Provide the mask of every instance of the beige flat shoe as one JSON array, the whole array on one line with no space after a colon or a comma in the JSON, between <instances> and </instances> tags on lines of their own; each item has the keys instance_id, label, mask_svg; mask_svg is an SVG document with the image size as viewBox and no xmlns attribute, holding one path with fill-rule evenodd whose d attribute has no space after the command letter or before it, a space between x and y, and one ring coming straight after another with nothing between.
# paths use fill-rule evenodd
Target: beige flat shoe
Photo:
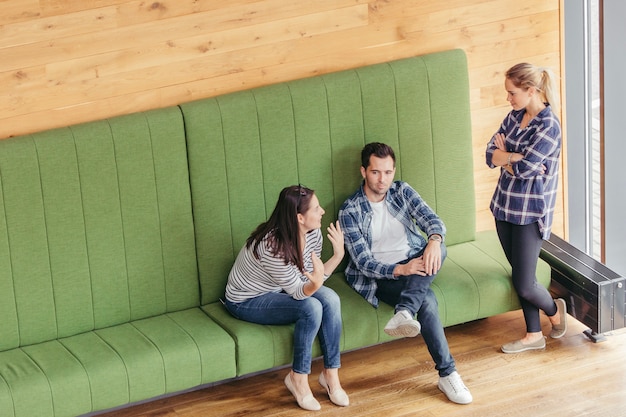
<instances>
[{"instance_id":1,"label":"beige flat shoe","mask_svg":"<svg viewBox=\"0 0 626 417\"><path fill-rule=\"evenodd\" d=\"M285 378L284 382L286 386L291 393L295 398L299 406L305 410L314 411L320 410L321 406L318 401L314 398L312 394L308 394L303 397L297 394L291 378L290 372Z\"/></svg>"},{"instance_id":2,"label":"beige flat shoe","mask_svg":"<svg viewBox=\"0 0 626 417\"><path fill-rule=\"evenodd\" d=\"M501 347L502 352L509 354L523 352L529 350L537 350L544 349L546 346L545 337L542 337L538 340L530 344L524 344L519 340L506 344Z\"/></svg>"},{"instance_id":3,"label":"beige flat shoe","mask_svg":"<svg viewBox=\"0 0 626 417\"><path fill-rule=\"evenodd\" d=\"M343 406L344 407L349 405L349 398L346 392L342 389L338 389L331 392L325 379L323 371L320 375L318 380L320 384L327 392L331 401L335 404L339 406Z\"/></svg>"}]
</instances>

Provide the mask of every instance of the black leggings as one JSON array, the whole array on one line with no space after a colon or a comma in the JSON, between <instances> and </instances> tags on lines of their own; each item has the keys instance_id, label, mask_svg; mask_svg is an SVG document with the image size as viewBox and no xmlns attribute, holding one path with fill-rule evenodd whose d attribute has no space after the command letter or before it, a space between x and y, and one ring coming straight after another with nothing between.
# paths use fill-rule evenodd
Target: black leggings
<instances>
[{"instance_id":1,"label":"black leggings","mask_svg":"<svg viewBox=\"0 0 626 417\"><path fill-rule=\"evenodd\" d=\"M557 308L548 290L537 282L536 275L536 268L543 240L540 234L538 224L534 223L527 225L516 225L508 222L496 220L496 228L501 244L512 269L512 282L521 303L528 333L541 332L539 309L549 316L553 316L557 312Z\"/></svg>"}]
</instances>

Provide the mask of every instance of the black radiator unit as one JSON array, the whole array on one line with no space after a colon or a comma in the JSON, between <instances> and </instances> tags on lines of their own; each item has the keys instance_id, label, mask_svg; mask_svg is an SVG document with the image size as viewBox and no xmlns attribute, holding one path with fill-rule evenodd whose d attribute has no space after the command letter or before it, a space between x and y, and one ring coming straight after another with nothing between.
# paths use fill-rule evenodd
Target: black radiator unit
<instances>
[{"instance_id":1,"label":"black radiator unit","mask_svg":"<svg viewBox=\"0 0 626 417\"><path fill-rule=\"evenodd\" d=\"M603 333L626 327L626 279L554 234L548 240L544 241L540 257L548 263L552 269L550 291L554 298L562 298L566 300L569 314L591 329L584 332L592 341L597 342L605 339Z\"/></svg>"}]
</instances>

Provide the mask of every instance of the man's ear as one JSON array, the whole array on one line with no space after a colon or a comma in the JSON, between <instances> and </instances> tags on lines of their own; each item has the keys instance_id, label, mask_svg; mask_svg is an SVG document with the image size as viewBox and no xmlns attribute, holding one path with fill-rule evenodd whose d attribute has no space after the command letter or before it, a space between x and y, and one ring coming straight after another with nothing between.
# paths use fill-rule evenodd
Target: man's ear
<instances>
[{"instance_id":1,"label":"man's ear","mask_svg":"<svg viewBox=\"0 0 626 417\"><path fill-rule=\"evenodd\" d=\"M364 180L366 177L366 169L362 166L361 165L360 170L361 174Z\"/></svg>"}]
</instances>

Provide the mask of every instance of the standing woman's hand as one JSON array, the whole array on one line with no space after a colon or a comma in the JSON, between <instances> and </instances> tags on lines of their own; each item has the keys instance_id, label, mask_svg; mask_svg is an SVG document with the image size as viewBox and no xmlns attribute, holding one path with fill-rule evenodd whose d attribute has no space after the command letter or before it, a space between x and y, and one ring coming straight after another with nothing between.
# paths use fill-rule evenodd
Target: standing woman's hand
<instances>
[{"instance_id":1,"label":"standing woman's hand","mask_svg":"<svg viewBox=\"0 0 626 417\"><path fill-rule=\"evenodd\" d=\"M507 151L506 147L506 143L505 135L501 133L496 133L494 143L497 148L498 149L505 152Z\"/></svg>"},{"instance_id":2,"label":"standing woman's hand","mask_svg":"<svg viewBox=\"0 0 626 417\"><path fill-rule=\"evenodd\" d=\"M503 162L501 167L513 175L514 173L512 166L508 163L513 163L519 161L522 156L521 154L511 153L507 152L506 145L506 138L504 134L500 133L496 133L494 143L497 149L503 152L505 156L503 156L507 158L506 163Z\"/></svg>"}]
</instances>

